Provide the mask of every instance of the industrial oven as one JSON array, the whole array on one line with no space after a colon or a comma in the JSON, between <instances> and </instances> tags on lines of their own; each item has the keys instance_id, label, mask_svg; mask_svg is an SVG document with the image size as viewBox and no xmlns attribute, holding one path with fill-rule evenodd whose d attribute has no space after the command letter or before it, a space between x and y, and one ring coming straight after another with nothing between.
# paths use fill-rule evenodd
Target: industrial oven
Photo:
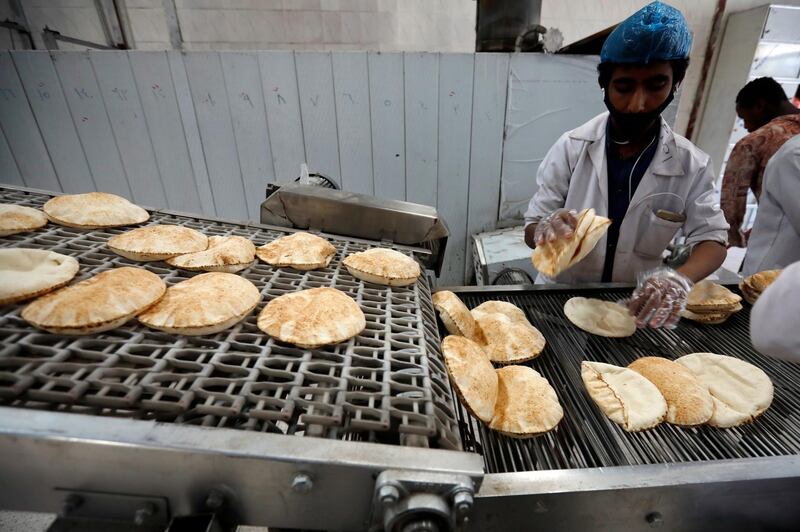
<instances>
[{"instance_id":1,"label":"industrial oven","mask_svg":"<svg viewBox=\"0 0 800 532\"><path fill-rule=\"evenodd\" d=\"M403 289L366 284L350 276L340 263L344 255L376 245L393 246L435 268L442 232L432 213L420 210L428 234L439 234L438 245L402 246L395 240L325 234L338 250L329 268L304 273L257 263L241 273L262 291L262 302L253 314L229 330L203 337L186 337L149 330L132 321L117 330L84 337L57 336L36 330L20 319L21 304L1 308L0 320L0 509L54 512L69 516L128 521L159 531L193 516L212 515L222 530L241 524L320 530L388 530L395 532L462 530L682 530L796 530L800 515L800 366L763 357L753 350L748 339L749 307L715 327L682 322L676 330L643 330L624 340L595 337L573 327L563 316L563 302L575 295L612 299L625 298L631 288L612 284L582 287L463 287L453 289L470 308L492 298L517 304L547 339L547 348L529 364L552 383L564 408L564 418L553 432L523 441L496 434L472 418L458 402L448 380L439 347L443 332L433 309L429 278ZM584 358L623 365L642 355L676 356L708 350L741 358L764 369L776 385L773 406L754 423L733 429L681 428L665 424L642 433L626 433L599 413L582 387L579 365ZM276 342L257 330L255 316L270 298L294 290L331 285L355 297L367 317L367 329L350 342L311 351ZM108 250L105 241L125 228L85 231L50 224L40 231L0 238L0 247L41 247L77 257L81 265L79 280L106 269L132 263ZM209 235L241 234L260 245L294 229L272 225L237 223L153 210L150 223L183 224ZM3 186L0 202L40 207L50 194ZM140 264L172 284L193 275L157 262ZM337 198L363 204L363 198Z\"/></svg>"}]
</instances>

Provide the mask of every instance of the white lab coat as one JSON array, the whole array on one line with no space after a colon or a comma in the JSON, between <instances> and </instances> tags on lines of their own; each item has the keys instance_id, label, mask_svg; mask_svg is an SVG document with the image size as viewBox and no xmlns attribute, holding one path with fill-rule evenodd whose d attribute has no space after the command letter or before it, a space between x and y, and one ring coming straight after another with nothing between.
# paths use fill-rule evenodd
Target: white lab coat
<instances>
[{"instance_id":1,"label":"white lab coat","mask_svg":"<svg viewBox=\"0 0 800 532\"><path fill-rule=\"evenodd\" d=\"M765 270L781 268L800 260L800 134L787 141L770 159L765 170L761 194L755 223L749 240L742 270L743 275L747 276Z\"/></svg>"},{"instance_id":2,"label":"white lab coat","mask_svg":"<svg viewBox=\"0 0 800 532\"><path fill-rule=\"evenodd\" d=\"M798 331L800 324L800 261L786 268L780 275L761 295L751 311L750 333L753 346L765 355L793 362L800 362L800 335Z\"/></svg>"},{"instance_id":3,"label":"white lab coat","mask_svg":"<svg viewBox=\"0 0 800 532\"><path fill-rule=\"evenodd\" d=\"M620 229L612 280L616 282L635 282L636 273L660 266L662 253L680 229L690 245L709 240L726 244L728 224L713 198L713 171L709 156L683 137L675 134L663 120L657 150L634 194ZM544 158L537 172L538 189L530 201L525 217L527 224L534 223L559 208L579 210L591 207L600 215L608 214L608 183L606 149L606 126L609 115L607 111L560 137ZM552 281L572 284L601 281L606 251L606 239L604 236L588 256ZM667 221L654 215L660 209L682 214L687 218L684 222ZM536 282L551 282L540 274Z\"/></svg>"}]
</instances>

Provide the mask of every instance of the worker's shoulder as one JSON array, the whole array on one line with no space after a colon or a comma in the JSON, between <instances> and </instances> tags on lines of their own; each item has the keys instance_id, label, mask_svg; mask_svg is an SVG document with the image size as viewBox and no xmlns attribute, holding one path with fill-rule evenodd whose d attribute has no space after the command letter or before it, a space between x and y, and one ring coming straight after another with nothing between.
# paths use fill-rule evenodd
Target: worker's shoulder
<instances>
[{"instance_id":1,"label":"worker's shoulder","mask_svg":"<svg viewBox=\"0 0 800 532\"><path fill-rule=\"evenodd\" d=\"M710 165L710 156L685 137L679 134L673 132L675 143L678 153L684 160L688 160L691 164L695 164L700 167L704 167Z\"/></svg>"}]
</instances>

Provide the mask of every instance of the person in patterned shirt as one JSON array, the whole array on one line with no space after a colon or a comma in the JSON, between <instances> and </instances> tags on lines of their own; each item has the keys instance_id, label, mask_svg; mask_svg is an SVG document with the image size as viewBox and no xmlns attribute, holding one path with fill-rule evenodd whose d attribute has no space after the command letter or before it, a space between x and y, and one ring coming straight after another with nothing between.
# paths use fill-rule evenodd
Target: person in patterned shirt
<instances>
[{"instance_id":1,"label":"person in patterned shirt","mask_svg":"<svg viewBox=\"0 0 800 532\"><path fill-rule=\"evenodd\" d=\"M760 196L764 171L769 160L787 140L800 133L800 110L792 105L780 84L770 77L763 77L751 81L742 88L736 97L736 113L742 119L749 134L737 142L729 157L721 185L721 208L729 225L728 238L730 246L746 247L747 239L741 228L746 209L747 195L748 189L752 190L757 200Z\"/></svg>"}]
</instances>

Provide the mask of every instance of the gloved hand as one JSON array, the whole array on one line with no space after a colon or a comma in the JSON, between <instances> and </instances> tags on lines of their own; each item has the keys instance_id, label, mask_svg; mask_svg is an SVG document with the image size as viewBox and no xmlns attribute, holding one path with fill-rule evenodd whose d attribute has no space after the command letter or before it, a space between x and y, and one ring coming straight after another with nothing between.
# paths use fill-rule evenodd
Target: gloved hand
<instances>
[{"instance_id":1,"label":"gloved hand","mask_svg":"<svg viewBox=\"0 0 800 532\"><path fill-rule=\"evenodd\" d=\"M641 273L637 277L637 286L628 302L628 310L636 319L637 327L664 327L670 329L675 328L680 318L679 314L685 307L689 292L694 284L687 277L668 267L660 267L653 270Z\"/></svg>"},{"instance_id":2,"label":"gloved hand","mask_svg":"<svg viewBox=\"0 0 800 532\"><path fill-rule=\"evenodd\" d=\"M534 241L537 246L563 238L568 238L572 236L577 225L576 212L562 208L553 212L539 221L534 232Z\"/></svg>"}]
</instances>

